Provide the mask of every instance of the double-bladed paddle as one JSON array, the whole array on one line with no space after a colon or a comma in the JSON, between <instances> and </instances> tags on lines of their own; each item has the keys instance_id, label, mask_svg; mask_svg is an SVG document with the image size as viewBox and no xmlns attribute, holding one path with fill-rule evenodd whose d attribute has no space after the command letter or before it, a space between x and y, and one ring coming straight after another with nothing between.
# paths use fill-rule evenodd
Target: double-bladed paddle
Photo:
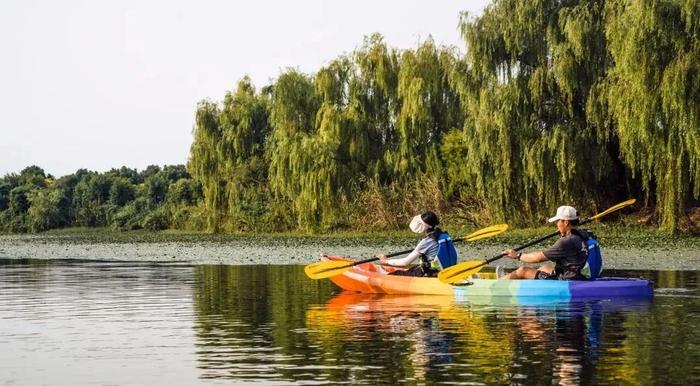
<instances>
[{"instance_id":1,"label":"double-bladed paddle","mask_svg":"<svg viewBox=\"0 0 700 386\"><path fill-rule=\"evenodd\" d=\"M306 266L304 270L307 276L312 279L319 279L326 278L338 275L357 265L379 260L379 257L374 257L363 260L357 261L350 263L346 261L323 261L310 264ZM508 224L500 224L478 230L466 236L454 239L453 242L462 241L473 241L484 238L495 236L504 232L508 229ZM392 257L410 253L413 249L403 251L389 254L385 257Z\"/></svg>"},{"instance_id":2,"label":"double-bladed paddle","mask_svg":"<svg viewBox=\"0 0 700 386\"><path fill-rule=\"evenodd\" d=\"M463 263L457 264L442 270L438 274L438 278L443 282L450 284L457 283L469 277L473 274L479 272L482 268L488 264L505 256L505 252L498 255L482 261L468 261ZM581 225L600 218L610 213L631 205L635 203L636 199L631 199L618 204L602 212L584 220L578 224ZM518 251L539 243L559 234L558 231L513 249Z\"/></svg>"}]
</instances>

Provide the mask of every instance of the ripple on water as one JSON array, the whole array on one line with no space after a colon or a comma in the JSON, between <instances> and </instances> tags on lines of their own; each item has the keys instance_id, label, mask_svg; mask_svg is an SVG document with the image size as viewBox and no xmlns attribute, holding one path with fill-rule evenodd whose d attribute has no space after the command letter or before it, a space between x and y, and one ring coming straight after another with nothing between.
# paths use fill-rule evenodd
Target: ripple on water
<instances>
[{"instance_id":1,"label":"ripple on water","mask_svg":"<svg viewBox=\"0 0 700 386\"><path fill-rule=\"evenodd\" d=\"M4 289L0 292L0 328L3 332L0 360L7 371L29 360L38 371L24 372L18 378L22 384L43 384L42 373L54 374L54 381L60 383L68 381L85 384L112 379L124 384L137 384L148 379L170 379L167 374L157 374L157 364L167 357L192 358L191 349L181 344L182 339L191 339L192 303L192 267L159 269L147 268L142 264L66 262L16 266L17 262L0 265L0 281ZM119 370L127 367L136 371L145 367L143 363L150 363L155 369L145 371L137 377ZM5 382L13 379L3 376ZM190 378L197 379L194 372Z\"/></svg>"}]
</instances>

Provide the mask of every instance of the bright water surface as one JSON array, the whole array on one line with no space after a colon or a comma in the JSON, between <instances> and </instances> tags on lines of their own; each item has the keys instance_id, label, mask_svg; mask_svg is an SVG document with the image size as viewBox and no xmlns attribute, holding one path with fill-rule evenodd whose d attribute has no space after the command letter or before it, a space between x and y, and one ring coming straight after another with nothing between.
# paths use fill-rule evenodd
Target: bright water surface
<instances>
[{"instance_id":1,"label":"bright water surface","mask_svg":"<svg viewBox=\"0 0 700 386\"><path fill-rule=\"evenodd\" d=\"M272 384L423 384L444 383L467 384L700 384L700 272L619 271L607 273L619 276L641 276L654 280L657 286L653 301L631 302L600 301L573 304L533 305L459 304L446 297L371 296L339 292L328 280L314 281L305 277L302 266L173 265L169 264L59 260L0 260L0 385L172 385L261 383Z\"/></svg>"}]
</instances>

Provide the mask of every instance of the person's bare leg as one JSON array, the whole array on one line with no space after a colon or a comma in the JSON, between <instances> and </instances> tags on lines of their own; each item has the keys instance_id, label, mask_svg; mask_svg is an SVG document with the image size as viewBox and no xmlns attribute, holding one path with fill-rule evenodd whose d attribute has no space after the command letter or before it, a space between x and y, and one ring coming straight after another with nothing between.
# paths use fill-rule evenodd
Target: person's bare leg
<instances>
[{"instance_id":1,"label":"person's bare leg","mask_svg":"<svg viewBox=\"0 0 700 386\"><path fill-rule=\"evenodd\" d=\"M535 268L524 266L522 266L517 269L505 275L500 278L502 280L530 279L534 278L537 270Z\"/></svg>"},{"instance_id":2,"label":"person's bare leg","mask_svg":"<svg viewBox=\"0 0 700 386\"><path fill-rule=\"evenodd\" d=\"M499 279L506 280L529 279L534 279L538 270L552 274L554 267L548 263L537 268L534 268L526 266L522 266L506 275L505 275Z\"/></svg>"},{"instance_id":3,"label":"person's bare leg","mask_svg":"<svg viewBox=\"0 0 700 386\"><path fill-rule=\"evenodd\" d=\"M550 264L542 264L537 270L545 272L551 275L554 271L554 265Z\"/></svg>"}]
</instances>

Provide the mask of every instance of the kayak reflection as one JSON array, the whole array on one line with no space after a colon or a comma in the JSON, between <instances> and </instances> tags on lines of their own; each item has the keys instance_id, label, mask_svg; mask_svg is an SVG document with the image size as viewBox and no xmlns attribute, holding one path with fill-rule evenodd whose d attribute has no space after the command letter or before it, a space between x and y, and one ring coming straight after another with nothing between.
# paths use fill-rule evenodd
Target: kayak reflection
<instances>
[{"instance_id":1,"label":"kayak reflection","mask_svg":"<svg viewBox=\"0 0 700 386\"><path fill-rule=\"evenodd\" d=\"M455 303L452 297L427 295L399 296L357 293L344 291L330 299L324 307L307 309L306 321L310 339L316 338L327 350L333 351L335 347L343 347L365 341L368 348L374 342L378 342L379 347L383 347L382 357L393 358L391 363L381 362L389 366L376 371L386 372L393 371L403 376L398 381L425 383L443 379L444 375L439 369L454 362L454 353L461 351L455 346L459 330L445 323L458 318L461 326L469 324L472 332L477 331L483 322L472 318L465 310L455 311Z\"/></svg>"},{"instance_id":2,"label":"kayak reflection","mask_svg":"<svg viewBox=\"0 0 700 386\"><path fill-rule=\"evenodd\" d=\"M595 383L596 370L602 351L603 319L610 318L608 326L622 325L624 318L620 312L642 311L648 308L649 302L593 301L583 302L521 306L514 310L518 321L514 326L512 362L509 368L509 373L535 380L542 374L547 374L548 381L558 384L567 385ZM537 357L541 357L542 366L532 367L533 361ZM620 348L606 347L609 350Z\"/></svg>"},{"instance_id":3,"label":"kayak reflection","mask_svg":"<svg viewBox=\"0 0 700 386\"><path fill-rule=\"evenodd\" d=\"M459 302L445 296L409 296L366 294L343 291L330 299L325 306L307 309L306 322L310 340L330 350L360 341L375 341L380 345L403 346L405 351L393 351L393 366L400 366L408 382L467 381L478 380L485 383L517 383L527 379L528 382L569 384L590 383L595 380L596 367L602 352L602 339L604 327L621 326L627 313L636 314L647 311L650 303L649 299L528 304L475 304L471 302ZM634 369L619 369L621 379L635 380ZM619 349L608 345L607 350Z\"/></svg>"}]
</instances>

